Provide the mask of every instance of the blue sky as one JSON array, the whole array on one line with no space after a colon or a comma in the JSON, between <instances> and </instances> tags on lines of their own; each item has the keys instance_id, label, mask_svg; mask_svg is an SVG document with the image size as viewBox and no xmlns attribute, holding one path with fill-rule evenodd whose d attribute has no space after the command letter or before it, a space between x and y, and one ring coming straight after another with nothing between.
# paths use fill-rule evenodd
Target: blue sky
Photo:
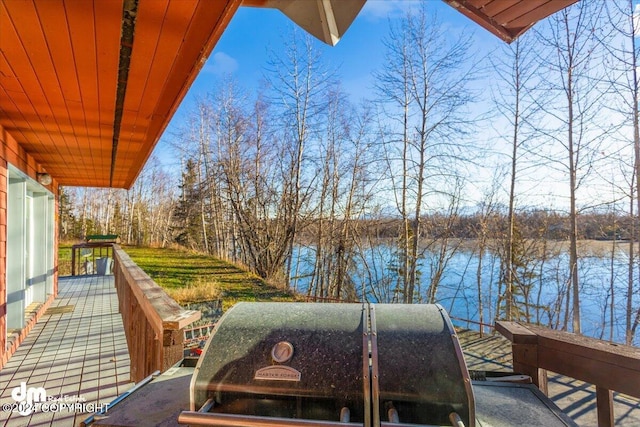
<instances>
[{"instance_id":1,"label":"blue sky","mask_svg":"<svg viewBox=\"0 0 640 427\"><path fill-rule=\"evenodd\" d=\"M278 10L261 8L241 7L232 19L170 123L154 152L162 164L176 174L180 172L180 157L170 143L179 132L180 125L194 108L195 100L213 92L219 82L230 75L250 96L256 93L264 74L271 53L282 57L286 43L296 25ZM473 41L476 45L472 50L480 57L505 45L500 39L482 28L441 0L368 0L362 10L338 44L333 47L314 39L314 48L321 53L323 64L338 68L338 76L344 89L354 103L375 98L373 73L384 68L385 49L383 42L389 33L390 26L395 25L413 8L420 7L420 3L426 3L429 12L436 15L439 20L454 37L459 33L474 33ZM488 178L476 180L475 185L483 185ZM473 187L468 194L475 194L481 192ZM479 86L487 86L487 82L478 82Z\"/></svg>"},{"instance_id":2,"label":"blue sky","mask_svg":"<svg viewBox=\"0 0 640 427\"><path fill-rule=\"evenodd\" d=\"M270 53L281 56L285 48L286 40L291 34L295 25L278 10L258 8L241 7L231 21L172 120L156 148L155 153L162 163L175 172L179 170L179 159L170 143L180 125L193 109L194 100L214 91L217 83L229 75L250 95L255 94L263 77ZM340 42L334 48L316 40L314 48L320 51L325 63L338 68L338 75L345 90L354 102L373 97L373 73L384 68L384 51L383 40L388 35L390 25L395 25L407 11L417 6L422 2L411 0L368 0L364 7ZM471 50L478 56L474 66L488 65L481 58L507 45L500 39L477 25L441 0L424 0L431 13L435 14L450 33L472 32L474 45ZM525 199L530 203L552 207L565 205L566 190L561 178L548 171L536 171L521 187ZM487 161L488 168L477 172L468 192L469 197L481 197L493 175L495 163ZM476 134L478 140L492 141L496 151L510 152L506 144L485 130L486 134ZM485 91L482 96L485 102L476 104L477 109L486 111L491 95ZM489 74L484 81L474 83L480 88L491 86L492 78ZM500 124L493 122L494 127L501 128ZM548 181L542 185L541 177ZM485 123L483 127L488 128L490 123Z\"/></svg>"},{"instance_id":3,"label":"blue sky","mask_svg":"<svg viewBox=\"0 0 640 427\"><path fill-rule=\"evenodd\" d=\"M278 54L282 52L286 39L291 33L294 24L278 10L246 7L241 7L232 20L213 52L198 79L192 88L192 93L207 91L211 82L225 73L231 72L246 89L252 89L260 79L270 51ZM355 97L368 95L366 83L370 81L372 71L382 67L384 50L381 39L388 34L389 23L399 18L409 9L416 6L419 2L408 0L393 1L385 0L369 0L337 46L331 47L317 40L316 47L327 62L339 67L345 89ZM470 21L440 0L429 0L429 6L447 22L455 22L461 26Z\"/></svg>"},{"instance_id":4,"label":"blue sky","mask_svg":"<svg viewBox=\"0 0 640 427\"><path fill-rule=\"evenodd\" d=\"M173 118L155 150L160 162L177 174L180 169L180 160L175 149L170 143L175 137L181 124L194 108L195 100L213 92L220 81L229 75L250 95L255 94L263 78L270 54L283 55L287 39L296 25L278 10L261 8L241 7L234 16ZM419 0L368 0L362 10L338 44L332 47L314 39L316 48L321 54L325 63L338 68L338 74L344 89L354 102L374 98L373 85L373 73L384 68L385 49L383 42L389 33L390 26L397 24L408 11L421 5ZM472 50L479 56L483 56L505 45L500 39L482 28L441 0L424 0L430 13L435 14L451 33L473 32L475 45ZM468 190L469 195L482 193L481 187L492 178L488 175L474 183L479 187Z\"/></svg>"},{"instance_id":5,"label":"blue sky","mask_svg":"<svg viewBox=\"0 0 640 427\"><path fill-rule=\"evenodd\" d=\"M175 157L167 145L173 131L193 107L195 99L213 91L217 82L229 74L246 90L254 93L262 79L270 53L282 54L285 44L285 39L291 34L294 24L278 10L246 7L241 7L232 20L174 116L155 152L164 163ZM416 7L421 2L413 0L368 0L364 7L345 35L336 46L331 47L318 40L314 47L318 49L326 62L338 68L343 87L355 103L372 96L373 72L384 68L384 51L383 40L389 32L389 25L397 21L412 7ZM474 31L476 43L487 52L498 47L501 41L440 0L426 0L430 9L453 31Z\"/></svg>"}]
</instances>

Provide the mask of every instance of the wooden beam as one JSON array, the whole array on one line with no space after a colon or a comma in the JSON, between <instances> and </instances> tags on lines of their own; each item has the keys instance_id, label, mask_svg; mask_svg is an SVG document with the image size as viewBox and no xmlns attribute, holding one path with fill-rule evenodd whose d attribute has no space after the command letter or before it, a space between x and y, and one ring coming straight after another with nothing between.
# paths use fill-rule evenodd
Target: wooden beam
<instances>
[{"instance_id":1,"label":"wooden beam","mask_svg":"<svg viewBox=\"0 0 640 427\"><path fill-rule=\"evenodd\" d=\"M478 9L468 0L445 0L445 2L475 22L507 43L511 43L517 36L517 34L512 34L509 29L494 20L493 17Z\"/></svg>"},{"instance_id":2,"label":"wooden beam","mask_svg":"<svg viewBox=\"0 0 640 427\"><path fill-rule=\"evenodd\" d=\"M538 350L538 367L545 369L590 383L627 394L634 397L640 397L640 358L627 365L617 365L598 360L597 353L585 346L582 355L546 347L539 345Z\"/></svg>"},{"instance_id":3,"label":"wooden beam","mask_svg":"<svg viewBox=\"0 0 640 427\"><path fill-rule=\"evenodd\" d=\"M548 395L548 386L547 371L540 368L539 360L538 335L530 330L526 327L516 322L500 321L496 323L496 330L512 342L513 370L515 372L530 376L533 382L543 394Z\"/></svg>"},{"instance_id":4,"label":"wooden beam","mask_svg":"<svg viewBox=\"0 0 640 427\"><path fill-rule=\"evenodd\" d=\"M538 335L517 322L507 321L498 321L496 324L496 330L513 343L520 344L529 344L536 345L538 341L537 340Z\"/></svg>"},{"instance_id":5,"label":"wooden beam","mask_svg":"<svg viewBox=\"0 0 640 427\"><path fill-rule=\"evenodd\" d=\"M599 427L614 427L614 421L613 402L612 391L602 387L596 387L597 408L598 424Z\"/></svg>"},{"instance_id":6,"label":"wooden beam","mask_svg":"<svg viewBox=\"0 0 640 427\"><path fill-rule=\"evenodd\" d=\"M630 369L640 375L640 348L614 343L593 338L574 334L564 331L560 331L533 325L526 325L527 329L538 336L538 343L543 347L558 351L564 353L569 357L573 355L581 357L586 357L601 362Z\"/></svg>"}]
</instances>

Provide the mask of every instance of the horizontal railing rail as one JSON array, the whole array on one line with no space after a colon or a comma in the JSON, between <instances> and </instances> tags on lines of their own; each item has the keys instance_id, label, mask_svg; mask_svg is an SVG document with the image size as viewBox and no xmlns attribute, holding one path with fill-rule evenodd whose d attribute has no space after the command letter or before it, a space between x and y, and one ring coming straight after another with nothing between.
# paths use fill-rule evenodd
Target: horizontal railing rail
<instances>
[{"instance_id":1,"label":"horizontal railing rail","mask_svg":"<svg viewBox=\"0 0 640 427\"><path fill-rule=\"evenodd\" d=\"M305 302L331 303L359 303L362 301L354 300L349 300L332 297L323 297L310 295L306 295L308 296L305 296Z\"/></svg>"},{"instance_id":2,"label":"horizontal railing rail","mask_svg":"<svg viewBox=\"0 0 640 427\"><path fill-rule=\"evenodd\" d=\"M491 331L495 329L495 325L464 318L463 318L450 315L448 316L454 321L454 325L455 325L455 321L466 323L468 329L471 325L475 325L479 327L478 329L481 337L482 337L484 333L484 329L487 328Z\"/></svg>"},{"instance_id":3,"label":"horizontal railing rail","mask_svg":"<svg viewBox=\"0 0 640 427\"><path fill-rule=\"evenodd\" d=\"M598 422L599 426L614 426L613 399L613 390L640 399L640 348L607 342L562 331L553 330L542 327L514 322L498 321L495 329L512 342L513 366L514 371L531 376L534 382L543 393L548 394L547 381L547 370L595 385Z\"/></svg>"},{"instance_id":4,"label":"horizontal railing rail","mask_svg":"<svg viewBox=\"0 0 640 427\"><path fill-rule=\"evenodd\" d=\"M139 267L129 257L118 245L113 245L115 283L119 302L119 310L122 316L131 362L130 367L131 380L138 382L157 370L164 371L182 359L184 334L183 329L201 317L201 312L183 309Z\"/></svg>"}]
</instances>

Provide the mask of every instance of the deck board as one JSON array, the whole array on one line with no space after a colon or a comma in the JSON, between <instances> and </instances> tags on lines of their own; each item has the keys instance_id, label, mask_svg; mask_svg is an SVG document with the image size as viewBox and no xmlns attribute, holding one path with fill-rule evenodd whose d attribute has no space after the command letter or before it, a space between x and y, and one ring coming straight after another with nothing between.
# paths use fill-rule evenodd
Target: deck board
<instances>
[{"instance_id":1,"label":"deck board","mask_svg":"<svg viewBox=\"0 0 640 427\"><path fill-rule=\"evenodd\" d=\"M129 379L129 357L121 317L118 311L117 297L112 276L77 276L59 279L59 295L50 307L74 306L73 311L65 310L57 314L47 314L42 317L0 373L0 404L12 403L11 391L23 381L27 383L27 387L45 387L48 396L61 396L80 397L93 404L108 403L131 387ZM16 413L0 415L0 426L47 426L53 424L63 426L75 426L87 417L87 413L71 411L72 412L39 413L24 417Z\"/></svg>"}]
</instances>

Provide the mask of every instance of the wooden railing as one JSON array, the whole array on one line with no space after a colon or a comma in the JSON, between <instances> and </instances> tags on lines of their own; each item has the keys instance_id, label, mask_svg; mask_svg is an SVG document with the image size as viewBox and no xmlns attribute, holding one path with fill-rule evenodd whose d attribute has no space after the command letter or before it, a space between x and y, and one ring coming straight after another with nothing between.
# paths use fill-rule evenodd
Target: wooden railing
<instances>
[{"instance_id":1,"label":"wooden railing","mask_svg":"<svg viewBox=\"0 0 640 427\"><path fill-rule=\"evenodd\" d=\"M478 331L481 337L483 337L485 328L489 329L491 331L495 329L495 325L481 322L469 319L462 318L449 315L451 320L465 323L468 325L465 327L469 328L473 325L478 326ZM456 326L455 324L454 322L454 326Z\"/></svg>"},{"instance_id":2,"label":"wooden railing","mask_svg":"<svg viewBox=\"0 0 640 427\"><path fill-rule=\"evenodd\" d=\"M200 319L200 311L184 310L171 298L141 269L129 257L119 246L113 244L115 284L119 301L119 310L122 316L131 362L130 373L132 381L138 382L157 370L164 371L183 358L183 329L193 322Z\"/></svg>"},{"instance_id":3,"label":"wooden railing","mask_svg":"<svg viewBox=\"0 0 640 427\"><path fill-rule=\"evenodd\" d=\"M108 258L112 256L112 252L113 242L86 242L78 244L72 246L71 275L74 276L82 274L93 274L97 271L96 260L103 258Z\"/></svg>"},{"instance_id":4,"label":"wooden railing","mask_svg":"<svg viewBox=\"0 0 640 427\"><path fill-rule=\"evenodd\" d=\"M552 330L547 328L513 322L500 321L496 323L496 330L512 342L513 371L531 376L534 382L543 393L547 394L547 370L595 385L598 420L598 426L614 426L614 420L612 391L616 391L640 399L640 348L611 343L562 331Z\"/></svg>"}]
</instances>

